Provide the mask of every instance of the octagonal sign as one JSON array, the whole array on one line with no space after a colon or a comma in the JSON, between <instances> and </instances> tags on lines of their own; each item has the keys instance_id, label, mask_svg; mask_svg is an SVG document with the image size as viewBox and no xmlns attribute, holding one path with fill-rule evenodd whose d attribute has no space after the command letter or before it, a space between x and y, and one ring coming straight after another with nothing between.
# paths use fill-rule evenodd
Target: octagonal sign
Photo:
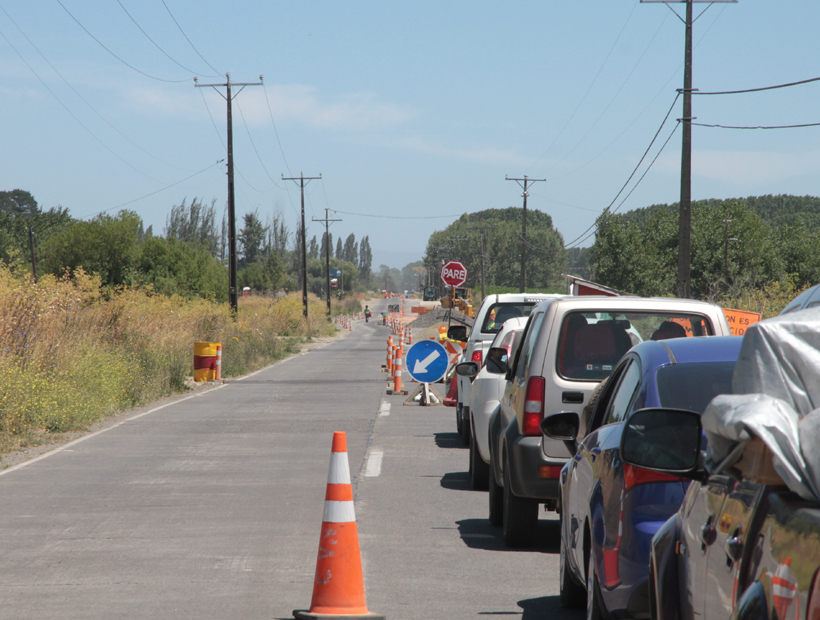
<instances>
[{"instance_id":1,"label":"octagonal sign","mask_svg":"<svg viewBox=\"0 0 820 620\"><path fill-rule=\"evenodd\" d=\"M441 279L445 286L455 288L460 287L466 282L467 276L467 269L460 261L449 261L442 267L440 275Z\"/></svg>"}]
</instances>

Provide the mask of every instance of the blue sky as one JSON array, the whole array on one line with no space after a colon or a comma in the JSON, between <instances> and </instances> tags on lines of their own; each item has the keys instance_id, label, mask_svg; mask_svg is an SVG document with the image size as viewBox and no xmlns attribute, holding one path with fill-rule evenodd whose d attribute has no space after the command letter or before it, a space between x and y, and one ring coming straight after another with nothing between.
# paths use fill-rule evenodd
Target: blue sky
<instances>
[{"instance_id":1,"label":"blue sky","mask_svg":"<svg viewBox=\"0 0 820 620\"><path fill-rule=\"evenodd\" d=\"M673 104L683 79L684 25L669 7L683 15L685 4L642 4L635 0L480 2L317 2L150 0L0 0L0 115L5 146L1 190L28 189L45 209L60 204L78 218L128 207L161 233L171 206L196 196L223 208L227 199L225 165L226 103L212 88L194 88L194 74L204 83L255 81L263 74L265 87L247 87L233 101L237 216L256 209L263 219L279 211L293 231L300 207L298 187L280 176L324 176L308 185L306 208L309 237L323 230L310 219L324 217L326 207L336 210L333 235L369 235L376 263L398 267L421 258L429 235L465 212L521 205L521 188L504 176L548 179L533 186L528 206L549 213L567 243L579 237L614 199L632 173ZM760 87L820 77L820 2L805 0L741 0L737 3L696 4L694 87L706 92ZM730 198L767 194L820 195L820 128L751 131L693 127L693 199ZM820 122L820 82L761 93L693 98L697 123L768 126ZM680 193L680 130L619 210L676 202ZM615 205L619 205L672 131L683 110L679 99L648 157Z\"/></svg>"}]
</instances>

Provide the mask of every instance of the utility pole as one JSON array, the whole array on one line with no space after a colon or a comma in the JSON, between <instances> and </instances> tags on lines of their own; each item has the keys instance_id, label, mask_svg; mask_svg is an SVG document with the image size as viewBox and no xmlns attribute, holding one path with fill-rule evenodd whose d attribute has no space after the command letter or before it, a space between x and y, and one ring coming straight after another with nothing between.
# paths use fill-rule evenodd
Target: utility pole
<instances>
[{"instance_id":1,"label":"utility pole","mask_svg":"<svg viewBox=\"0 0 820 620\"><path fill-rule=\"evenodd\" d=\"M226 84L199 84L198 79L194 77L195 87L212 87L227 101L227 148L228 202L229 238L229 301L231 312L235 320L238 310L237 262L236 247L235 203L234 190L234 174L232 128L232 100L247 86L262 85L263 76L261 74L259 83L231 83L230 74L226 72ZM241 87L233 96L231 86L237 86ZM218 88L226 87L228 93L224 96Z\"/></svg>"},{"instance_id":2,"label":"utility pole","mask_svg":"<svg viewBox=\"0 0 820 620\"><path fill-rule=\"evenodd\" d=\"M29 222L28 226L28 230L30 246L31 257L33 278L33 282L36 284L38 280L37 275L37 266L33 232L31 224Z\"/></svg>"},{"instance_id":3,"label":"utility pole","mask_svg":"<svg viewBox=\"0 0 820 620\"><path fill-rule=\"evenodd\" d=\"M482 219L480 215L479 227L468 227L467 230L478 230L480 237L481 269L481 293L482 301L485 297L485 272L484 255L483 236L484 230L494 229L498 225L486 226L487 227L482 226Z\"/></svg>"},{"instance_id":4,"label":"utility pole","mask_svg":"<svg viewBox=\"0 0 820 620\"><path fill-rule=\"evenodd\" d=\"M325 207L326 214L324 219L312 218L312 221L321 222L325 222L326 232L325 237L326 269L327 310L329 322L331 319L331 303L330 284L329 261L330 254L329 225L330 222L336 222L343 221L340 219L329 219L328 214L329 208Z\"/></svg>"},{"instance_id":5,"label":"utility pole","mask_svg":"<svg viewBox=\"0 0 820 620\"><path fill-rule=\"evenodd\" d=\"M523 189L523 194L522 239L521 257L520 278L519 292L524 294L526 286L526 221L527 199L529 195L528 186L530 183L541 182L545 182L547 179L529 179L525 174L522 178L511 178L505 175L505 180L512 181L516 181Z\"/></svg>"},{"instance_id":6,"label":"utility pole","mask_svg":"<svg viewBox=\"0 0 820 620\"><path fill-rule=\"evenodd\" d=\"M304 317L307 321L308 313L307 279L306 266L306 237L305 214L304 191L305 181L309 182L312 180L322 179L321 172L318 177L305 177L300 171L300 177L292 177L286 178L282 175L283 180L299 181L301 193L301 226L302 240L301 238L302 254L301 260L302 266L302 283L303 313Z\"/></svg>"},{"instance_id":7,"label":"utility pole","mask_svg":"<svg viewBox=\"0 0 820 620\"><path fill-rule=\"evenodd\" d=\"M729 242L735 242L740 241L736 238L730 238L728 234L728 230L729 224L733 220L729 219L724 219L721 221L725 224L724 235L724 279L726 283L727 291L729 286L728 254L728 250Z\"/></svg>"},{"instance_id":8,"label":"utility pole","mask_svg":"<svg viewBox=\"0 0 820 620\"><path fill-rule=\"evenodd\" d=\"M669 2L685 2L686 6L685 20L675 10L669 7L685 25L685 46L684 85L678 92L683 94L683 115L679 120L682 124L681 184L679 212L679 248L676 293L679 298L691 298L691 195L692 121L696 118L692 116L692 38L693 14L693 4L697 2L726 2L735 3L739 0L640 0L641 3L653 3L661 2L669 6Z\"/></svg>"}]
</instances>

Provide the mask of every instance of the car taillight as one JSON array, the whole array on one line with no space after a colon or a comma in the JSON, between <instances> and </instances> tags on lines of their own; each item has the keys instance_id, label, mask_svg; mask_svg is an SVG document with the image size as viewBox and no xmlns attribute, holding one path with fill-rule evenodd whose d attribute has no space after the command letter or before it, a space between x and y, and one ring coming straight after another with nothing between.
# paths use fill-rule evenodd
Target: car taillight
<instances>
[{"instance_id":1,"label":"car taillight","mask_svg":"<svg viewBox=\"0 0 820 620\"><path fill-rule=\"evenodd\" d=\"M629 492L633 487L643 484L659 482L668 482L681 481L684 479L673 475L649 470L625 463L624 466L624 476L625 492Z\"/></svg>"},{"instance_id":2,"label":"car taillight","mask_svg":"<svg viewBox=\"0 0 820 620\"><path fill-rule=\"evenodd\" d=\"M477 364L481 365L482 359L482 352L481 350L477 350L473 352L471 360L472 362L476 362Z\"/></svg>"},{"instance_id":3,"label":"car taillight","mask_svg":"<svg viewBox=\"0 0 820 620\"><path fill-rule=\"evenodd\" d=\"M540 423L544 415L544 405L545 379L542 377L529 377L526 388L526 393L524 407L523 424L522 435L540 435Z\"/></svg>"}]
</instances>

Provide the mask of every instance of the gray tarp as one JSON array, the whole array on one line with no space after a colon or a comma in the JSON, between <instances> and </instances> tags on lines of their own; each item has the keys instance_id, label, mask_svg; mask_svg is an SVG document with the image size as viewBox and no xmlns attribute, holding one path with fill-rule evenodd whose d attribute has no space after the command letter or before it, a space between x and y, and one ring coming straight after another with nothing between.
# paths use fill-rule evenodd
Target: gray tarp
<instances>
[{"instance_id":1,"label":"gray tarp","mask_svg":"<svg viewBox=\"0 0 820 620\"><path fill-rule=\"evenodd\" d=\"M773 466L791 490L808 500L820 501L820 383L820 308L813 308L765 320L751 326L746 331L733 378L734 395L724 395L714 398L703 415L703 424L709 445L706 462L707 468L714 472L732 465L740 459L743 450L738 446L747 442L754 436L759 437L773 453Z\"/></svg>"}]
</instances>

